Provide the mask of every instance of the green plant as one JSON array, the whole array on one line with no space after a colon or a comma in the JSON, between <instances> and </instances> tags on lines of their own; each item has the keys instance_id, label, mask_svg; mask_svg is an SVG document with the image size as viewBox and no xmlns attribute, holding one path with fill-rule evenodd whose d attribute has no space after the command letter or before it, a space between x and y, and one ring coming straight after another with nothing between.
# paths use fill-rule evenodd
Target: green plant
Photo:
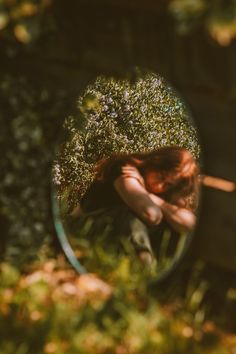
<instances>
[{"instance_id":1,"label":"green plant","mask_svg":"<svg viewBox=\"0 0 236 354\"><path fill-rule=\"evenodd\" d=\"M122 152L129 153L134 152L151 151L159 147L169 145L178 145L187 148L197 158L199 157L200 149L196 130L193 125L190 115L183 102L163 79L158 74L137 71L137 79L133 84L126 80L118 80L111 78L98 77L96 81L87 87L84 93L78 100L78 114L67 118L64 124L64 140L58 149L57 159L54 166L54 182L57 186L59 199L64 200L72 206L76 205L87 188L93 177L92 170L96 162L101 158L107 157L116 152Z\"/></svg>"}]
</instances>

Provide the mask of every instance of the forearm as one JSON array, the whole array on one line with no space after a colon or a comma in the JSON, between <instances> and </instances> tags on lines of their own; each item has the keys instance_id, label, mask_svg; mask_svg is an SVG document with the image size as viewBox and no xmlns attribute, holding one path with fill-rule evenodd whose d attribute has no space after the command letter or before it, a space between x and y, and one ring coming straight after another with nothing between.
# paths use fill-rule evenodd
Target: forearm
<instances>
[{"instance_id":1,"label":"forearm","mask_svg":"<svg viewBox=\"0 0 236 354\"><path fill-rule=\"evenodd\" d=\"M139 218L143 220L146 224L153 225L158 225L161 221L163 217L163 214L160 207L152 201L148 193L144 187L138 182L136 178L131 177L127 176L121 176L114 181L114 186L117 192L123 201L127 204L130 209L134 211Z\"/></svg>"},{"instance_id":2,"label":"forearm","mask_svg":"<svg viewBox=\"0 0 236 354\"><path fill-rule=\"evenodd\" d=\"M156 225L160 224L163 218L163 214L160 208L158 207L154 204L153 204L149 206L146 205L144 208L140 208L139 213L136 214L147 224L152 225Z\"/></svg>"},{"instance_id":3,"label":"forearm","mask_svg":"<svg viewBox=\"0 0 236 354\"><path fill-rule=\"evenodd\" d=\"M163 217L163 213L160 207L153 202L149 196L148 193L144 194L140 193L140 195L137 194L133 196L129 194L130 195L121 195L125 203L129 206L131 210L133 210L138 217L143 220L143 222L149 225L157 225L161 222Z\"/></svg>"},{"instance_id":4,"label":"forearm","mask_svg":"<svg viewBox=\"0 0 236 354\"><path fill-rule=\"evenodd\" d=\"M194 214L189 210L177 206L169 203L165 201L161 198L153 194L149 194L149 195L151 199L162 211L163 215L166 220L176 231L180 232L187 231L191 231L194 227L196 222L196 218Z\"/></svg>"}]
</instances>

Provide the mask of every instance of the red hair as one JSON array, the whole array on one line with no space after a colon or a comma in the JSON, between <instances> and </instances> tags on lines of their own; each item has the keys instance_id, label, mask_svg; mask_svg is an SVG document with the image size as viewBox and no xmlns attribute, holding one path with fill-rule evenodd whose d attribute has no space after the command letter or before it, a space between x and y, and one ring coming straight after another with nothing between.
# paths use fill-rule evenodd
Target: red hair
<instances>
[{"instance_id":1,"label":"red hair","mask_svg":"<svg viewBox=\"0 0 236 354\"><path fill-rule=\"evenodd\" d=\"M170 201L173 196L177 194L182 198L189 196L197 191L199 168L197 162L189 151L184 148L176 146L168 146L166 147L162 147L154 151L146 153L122 154L114 154L109 158L100 160L95 167L96 179L102 181L106 181L112 173L113 167L116 166L119 161L124 164L129 164L136 167L145 180L145 172L154 171L157 175L157 183L163 183L163 192L159 196L163 197L166 201ZM150 189L149 192L153 192Z\"/></svg>"}]
</instances>

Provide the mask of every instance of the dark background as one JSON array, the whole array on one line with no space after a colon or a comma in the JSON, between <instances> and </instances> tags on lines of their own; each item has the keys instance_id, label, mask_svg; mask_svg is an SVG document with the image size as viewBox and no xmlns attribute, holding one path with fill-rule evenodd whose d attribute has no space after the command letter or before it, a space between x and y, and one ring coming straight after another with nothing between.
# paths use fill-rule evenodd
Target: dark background
<instances>
[{"instance_id":1,"label":"dark background","mask_svg":"<svg viewBox=\"0 0 236 354\"><path fill-rule=\"evenodd\" d=\"M0 91L1 109L0 113L1 125L0 150L1 158L1 206L2 254L6 257L16 259L22 263L36 256L39 249L54 242L55 236L51 214L50 193L50 178L51 164L63 121L65 117L76 110L76 99L89 82L101 74L132 78L132 67L137 66L147 68L164 76L177 90L183 97L192 113L199 131L203 153L203 173L236 181L236 166L235 161L236 141L235 137L236 125L236 44L233 37L227 42L212 37L211 32L207 31L207 22L217 11L223 14L228 8L223 1L219 10L213 5L200 13L181 10L175 17L168 6L173 2L155 1L81 1L71 0L69 4L64 0L54 2L47 8L31 16L23 15L17 19L11 18L8 26L1 31L0 44L0 74L1 80ZM213 190L203 190L201 208L193 248L194 257L205 259L208 263L236 272L236 220L235 216L236 202L235 193L229 193ZM27 40L14 29L17 24L21 24L27 30L31 37ZM10 11L10 4L4 11Z\"/></svg>"}]
</instances>

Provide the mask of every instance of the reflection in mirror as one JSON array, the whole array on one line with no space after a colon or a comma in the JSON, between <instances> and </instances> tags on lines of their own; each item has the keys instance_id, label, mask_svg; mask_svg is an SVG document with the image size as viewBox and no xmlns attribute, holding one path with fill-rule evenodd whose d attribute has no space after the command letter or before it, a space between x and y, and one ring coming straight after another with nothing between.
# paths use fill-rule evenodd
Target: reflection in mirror
<instances>
[{"instance_id":1,"label":"reflection in mirror","mask_svg":"<svg viewBox=\"0 0 236 354\"><path fill-rule=\"evenodd\" d=\"M190 242L195 224L199 195L199 168L198 164L200 149L196 130L188 111L182 101L164 79L153 73L145 73L138 71L136 81L131 83L127 80L100 77L85 89L84 93L78 100L78 114L66 118L63 129L63 136L57 148L57 154L53 169L53 181L60 218L67 238L63 242L69 242L66 248L71 247L77 259L88 271L97 272L101 269L111 272L125 268L130 274L144 273L157 279L161 279L175 268Z\"/></svg>"}]
</instances>

